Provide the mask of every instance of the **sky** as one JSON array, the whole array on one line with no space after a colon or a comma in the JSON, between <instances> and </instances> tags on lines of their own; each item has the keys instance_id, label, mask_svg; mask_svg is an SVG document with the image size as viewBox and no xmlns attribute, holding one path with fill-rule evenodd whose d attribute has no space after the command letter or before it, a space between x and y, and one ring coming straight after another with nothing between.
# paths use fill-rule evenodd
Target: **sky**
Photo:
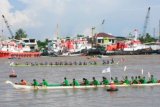
<instances>
[{"instance_id":1,"label":"sky","mask_svg":"<svg viewBox=\"0 0 160 107\"><path fill-rule=\"evenodd\" d=\"M92 27L95 27L95 33L103 32L111 34L115 36L121 36L126 37L129 33L133 33L136 28L140 34L143 32L143 29L148 7L151 7L149 21L148 19L148 24L146 32L147 32L153 35L158 36L159 23L160 17L159 11L160 11L160 0L0 0L0 14L5 16L11 29L14 35L17 29L21 28L27 33L29 38L35 38L39 40L42 40L47 38L52 39L56 37L57 31L60 37L72 36L71 37L78 35L76 34L81 34L90 36ZM7 29L3 19L0 17L0 28L1 30L0 35L7 36L5 37L10 37L9 31ZM103 20L105 20L103 24L102 23ZM3 33L1 32L3 28ZM155 30L155 34L154 32L153 28Z\"/></svg>"}]
</instances>

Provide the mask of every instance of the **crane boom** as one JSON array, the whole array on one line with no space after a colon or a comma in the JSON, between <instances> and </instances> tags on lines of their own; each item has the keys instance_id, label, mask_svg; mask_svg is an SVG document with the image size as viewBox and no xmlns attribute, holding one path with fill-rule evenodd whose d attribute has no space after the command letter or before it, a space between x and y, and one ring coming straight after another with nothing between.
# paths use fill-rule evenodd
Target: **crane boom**
<instances>
[{"instance_id":1,"label":"crane boom","mask_svg":"<svg viewBox=\"0 0 160 107\"><path fill-rule=\"evenodd\" d=\"M149 6L147 13L146 18L145 16L145 21L143 29L143 35L141 36L145 37L146 36L146 32L149 19L150 15L150 10L151 8Z\"/></svg>"},{"instance_id":2,"label":"crane boom","mask_svg":"<svg viewBox=\"0 0 160 107\"><path fill-rule=\"evenodd\" d=\"M10 28L10 27L7 20L6 19L4 15L2 15L2 19L3 18L8 30L9 30L9 32L13 39L14 36L11 29Z\"/></svg>"}]
</instances>

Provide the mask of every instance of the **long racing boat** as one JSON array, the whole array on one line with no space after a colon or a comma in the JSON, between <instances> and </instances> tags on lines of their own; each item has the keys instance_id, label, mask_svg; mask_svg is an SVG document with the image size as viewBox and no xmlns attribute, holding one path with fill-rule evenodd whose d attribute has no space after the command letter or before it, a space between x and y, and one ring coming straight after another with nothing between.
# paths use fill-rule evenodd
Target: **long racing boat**
<instances>
[{"instance_id":1,"label":"long racing boat","mask_svg":"<svg viewBox=\"0 0 160 107\"><path fill-rule=\"evenodd\" d=\"M12 85L15 89L28 89L35 90L39 89L37 90L52 89L83 89L98 88L108 88L111 86L109 85L100 85L94 86L96 85L92 85L84 86L86 85L76 86L54 86L56 85L48 86L38 86L26 85L22 85L16 84L12 82L7 80L5 83L8 84ZM149 83L145 84L130 84L132 85L122 84L116 85L116 87L139 87L154 86L160 86L160 83Z\"/></svg>"}]
</instances>

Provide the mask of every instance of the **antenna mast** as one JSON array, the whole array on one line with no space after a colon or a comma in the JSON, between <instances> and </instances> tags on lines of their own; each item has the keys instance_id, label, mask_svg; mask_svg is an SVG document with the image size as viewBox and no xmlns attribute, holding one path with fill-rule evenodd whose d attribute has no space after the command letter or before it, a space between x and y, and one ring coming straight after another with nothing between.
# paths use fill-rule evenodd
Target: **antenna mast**
<instances>
[{"instance_id":1,"label":"antenna mast","mask_svg":"<svg viewBox=\"0 0 160 107\"><path fill-rule=\"evenodd\" d=\"M160 41L160 19L159 21L159 43Z\"/></svg>"}]
</instances>

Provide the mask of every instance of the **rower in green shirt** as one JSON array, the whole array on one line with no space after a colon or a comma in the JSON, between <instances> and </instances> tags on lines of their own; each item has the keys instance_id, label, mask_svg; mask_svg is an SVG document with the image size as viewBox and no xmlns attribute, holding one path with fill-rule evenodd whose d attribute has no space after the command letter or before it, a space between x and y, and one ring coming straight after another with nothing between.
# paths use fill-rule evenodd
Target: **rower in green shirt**
<instances>
[{"instance_id":1,"label":"rower in green shirt","mask_svg":"<svg viewBox=\"0 0 160 107\"><path fill-rule=\"evenodd\" d=\"M124 82L126 84L130 84L130 81L129 81L127 76L126 75Z\"/></svg>"},{"instance_id":2,"label":"rower in green shirt","mask_svg":"<svg viewBox=\"0 0 160 107\"><path fill-rule=\"evenodd\" d=\"M119 84L118 77L115 77L114 82L115 84Z\"/></svg>"},{"instance_id":3,"label":"rower in green shirt","mask_svg":"<svg viewBox=\"0 0 160 107\"><path fill-rule=\"evenodd\" d=\"M144 76L142 79L142 83L141 81L142 84L146 84L147 82Z\"/></svg>"},{"instance_id":4,"label":"rower in green shirt","mask_svg":"<svg viewBox=\"0 0 160 107\"><path fill-rule=\"evenodd\" d=\"M96 77L93 77L92 85L97 85L95 86L100 85L99 81L94 78Z\"/></svg>"},{"instance_id":5,"label":"rower in green shirt","mask_svg":"<svg viewBox=\"0 0 160 107\"><path fill-rule=\"evenodd\" d=\"M133 84L138 84L138 82L137 75L133 81Z\"/></svg>"},{"instance_id":6,"label":"rower in green shirt","mask_svg":"<svg viewBox=\"0 0 160 107\"><path fill-rule=\"evenodd\" d=\"M157 83L157 81L152 74L149 82L152 83Z\"/></svg>"},{"instance_id":7,"label":"rower in green shirt","mask_svg":"<svg viewBox=\"0 0 160 107\"><path fill-rule=\"evenodd\" d=\"M48 86L48 82L44 79L43 78L42 85L43 86Z\"/></svg>"},{"instance_id":8,"label":"rower in green shirt","mask_svg":"<svg viewBox=\"0 0 160 107\"><path fill-rule=\"evenodd\" d=\"M109 81L108 80L106 77L102 77L103 79L101 83L101 84L105 85L109 85Z\"/></svg>"},{"instance_id":9,"label":"rower in green shirt","mask_svg":"<svg viewBox=\"0 0 160 107\"><path fill-rule=\"evenodd\" d=\"M73 79L73 81L72 85L75 86L80 86L79 82L77 80Z\"/></svg>"},{"instance_id":10,"label":"rower in green shirt","mask_svg":"<svg viewBox=\"0 0 160 107\"><path fill-rule=\"evenodd\" d=\"M63 84L65 86L69 86L69 82L65 76Z\"/></svg>"},{"instance_id":11,"label":"rower in green shirt","mask_svg":"<svg viewBox=\"0 0 160 107\"><path fill-rule=\"evenodd\" d=\"M86 86L90 85L90 83L88 79L84 78L83 79L83 85L88 85Z\"/></svg>"},{"instance_id":12,"label":"rower in green shirt","mask_svg":"<svg viewBox=\"0 0 160 107\"><path fill-rule=\"evenodd\" d=\"M35 79L33 79L33 86L38 86L39 84L37 80Z\"/></svg>"}]
</instances>

